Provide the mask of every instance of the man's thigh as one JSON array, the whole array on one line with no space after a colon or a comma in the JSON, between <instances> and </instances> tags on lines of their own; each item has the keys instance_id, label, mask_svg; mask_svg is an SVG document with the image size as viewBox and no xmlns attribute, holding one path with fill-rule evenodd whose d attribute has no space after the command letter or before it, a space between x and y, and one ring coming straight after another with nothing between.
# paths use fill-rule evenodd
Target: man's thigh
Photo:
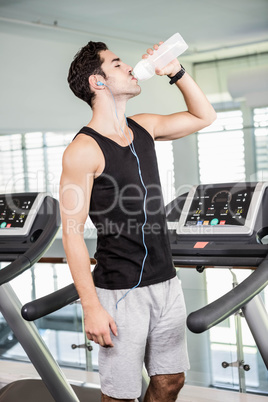
<instances>
[{"instance_id":1,"label":"man's thigh","mask_svg":"<svg viewBox=\"0 0 268 402\"><path fill-rule=\"evenodd\" d=\"M164 283L165 297L163 304L161 315L155 323L151 323L151 327L149 333L147 341L145 360L146 368L150 377L162 374L171 374L182 373L189 369L189 363L186 338L186 313L185 304L180 282L177 277Z\"/></svg>"},{"instance_id":2,"label":"man's thigh","mask_svg":"<svg viewBox=\"0 0 268 402\"><path fill-rule=\"evenodd\" d=\"M131 297L121 301L116 309L116 303L124 293L124 290L106 291L105 289L97 290L100 301L103 306L115 320L117 327L118 336L111 335L114 347L110 348L99 347L99 371L101 383L101 389L103 394L111 398L122 400L131 400L139 397L141 393L142 379L142 371L148 331L149 325L149 308L136 302L136 298Z\"/></svg>"}]
</instances>

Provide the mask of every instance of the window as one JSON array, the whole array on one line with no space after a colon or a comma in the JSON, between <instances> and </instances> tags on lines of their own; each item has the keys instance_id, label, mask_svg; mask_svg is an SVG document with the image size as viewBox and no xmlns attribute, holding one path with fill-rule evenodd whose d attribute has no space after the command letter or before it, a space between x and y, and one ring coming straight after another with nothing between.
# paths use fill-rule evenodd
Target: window
<instances>
[{"instance_id":1,"label":"window","mask_svg":"<svg viewBox=\"0 0 268 402\"><path fill-rule=\"evenodd\" d=\"M198 143L199 165L200 183L236 182L245 180L245 166L244 145L243 122L242 112L239 110L232 111L220 112L217 115L217 120L210 126L198 132Z\"/></svg>"},{"instance_id":2,"label":"window","mask_svg":"<svg viewBox=\"0 0 268 402\"><path fill-rule=\"evenodd\" d=\"M258 108L254 109L253 113L254 125L254 132L256 155L256 162L257 176L257 180L264 181L268 180L268 107L263 108Z\"/></svg>"},{"instance_id":3,"label":"window","mask_svg":"<svg viewBox=\"0 0 268 402\"><path fill-rule=\"evenodd\" d=\"M158 164L161 184L162 188L165 205L172 201L175 197L175 187L174 170L174 166L173 147L171 141L156 141L155 146Z\"/></svg>"},{"instance_id":4,"label":"window","mask_svg":"<svg viewBox=\"0 0 268 402\"><path fill-rule=\"evenodd\" d=\"M39 191L37 192L46 191L56 198L58 198L59 184L61 172L61 165L62 155L66 147L71 141L74 136L74 133L51 133L33 132L31 133L4 135L0 136L0 168L1 172L0 181L0 193L29 191L30 192Z\"/></svg>"},{"instance_id":5,"label":"window","mask_svg":"<svg viewBox=\"0 0 268 402\"><path fill-rule=\"evenodd\" d=\"M1 192L9 192L5 190L11 186L11 180L15 192L23 191L25 187L24 178L22 174L21 174L24 170L24 162L22 144L22 138L21 134L13 134L6 136L0 136L0 156L1 154L0 163L0 186Z\"/></svg>"},{"instance_id":6,"label":"window","mask_svg":"<svg viewBox=\"0 0 268 402\"><path fill-rule=\"evenodd\" d=\"M245 377L245 385L247 392L268 392L266 374L265 367L251 332L243 315L235 314L210 329L209 333L210 341L210 350L212 373L212 386L226 388L238 389L239 384L238 369L237 365L231 366L224 370L221 363L225 361L229 363L236 362L239 357L237 354L237 346L242 350L244 363L249 364L250 368ZM214 269L207 269L205 273L207 284L207 298L209 303L217 299L224 294L232 290L234 279L240 283L251 275L251 271L247 269L234 269L230 270L213 268ZM260 293L267 308L267 288ZM238 325L241 325L241 340L240 337L240 329Z\"/></svg>"}]
</instances>

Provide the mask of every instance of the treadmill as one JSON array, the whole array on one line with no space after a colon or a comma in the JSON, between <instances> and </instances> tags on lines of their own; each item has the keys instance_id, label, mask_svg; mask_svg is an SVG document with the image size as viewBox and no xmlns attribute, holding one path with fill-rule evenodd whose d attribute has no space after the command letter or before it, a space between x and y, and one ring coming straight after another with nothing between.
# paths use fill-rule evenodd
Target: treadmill
<instances>
[{"instance_id":1,"label":"treadmill","mask_svg":"<svg viewBox=\"0 0 268 402\"><path fill-rule=\"evenodd\" d=\"M206 184L192 186L189 192L178 197L166 207L169 234L174 264L181 267L195 267L199 273L207 267L249 267L254 270L252 274L226 294L213 302L189 314L187 318L187 327L194 333L202 333L224 320L241 309L267 369L268 369L268 315L259 293L268 285L268 182L238 182L240 183ZM227 368L228 363L224 362Z\"/></svg>"},{"instance_id":2,"label":"treadmill","mask_svg":"<svg viewBox=\"0 0 268 402\"><path fill-rule=\"evenodd\" d=\"M37 262L51 245L60 227L60 215L58 201L44 193L16 193L0 195L0 261L9 263L6 267L0 270L0 310L6 321L25 351L38 372L42 380L22 380L14 382L0 389L0 402L13 402L19 400L23 402L80 402L101 402L101 392L99 386L86 387L71 386L39 334L35 324L25 320L21 315L21 304L9 282L28 269Z\"/></svg>"}]
</instances>

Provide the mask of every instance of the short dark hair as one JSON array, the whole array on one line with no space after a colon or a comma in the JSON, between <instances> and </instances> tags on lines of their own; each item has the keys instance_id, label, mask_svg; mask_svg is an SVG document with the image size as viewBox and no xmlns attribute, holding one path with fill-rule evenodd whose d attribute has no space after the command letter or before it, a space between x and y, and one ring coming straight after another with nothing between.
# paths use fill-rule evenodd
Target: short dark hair
<instances>
[{"instance_id":1,"label":"short dark hair","mask_svg":"<svg viewBox=\"0 0 268 402\"><path fill-rule=\"evenodd\" d=\"M70 88L76 96L83 100L87 103L92 107L92 101L94 100L95 94L91 89L88 80L89 76L94 74L98 74L106 78L106 76L101 67L104 60L100 57L100 52L108 49L107 45L102 42L94 42L90 41L87 45L80 49L78 53L75 56L70 66L68 77L68 81Z\"/></svg>"}]
</instances>

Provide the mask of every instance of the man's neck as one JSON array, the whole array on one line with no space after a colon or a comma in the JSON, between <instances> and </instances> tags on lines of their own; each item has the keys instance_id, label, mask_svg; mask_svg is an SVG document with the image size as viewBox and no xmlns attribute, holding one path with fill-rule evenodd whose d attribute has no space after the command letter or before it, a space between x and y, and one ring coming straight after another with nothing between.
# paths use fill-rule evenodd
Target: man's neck
<instances>
[{"instance_id":1,"label":"man's neck","mask_svg":"<svg viewBox=\"0 0 268 402\"><path fill-rule=\"evenodd\" d=\"M111 102L107 104L102 103L101 105L94 105L92 118L89 123L88 126L92 128L103 135L107 136L118 135L122 136L122 130L127 131L125 115L125 108L126 104L124 103L119 104L117 103L115 108L115 104Z\"/></svg>"}]
</instances>

